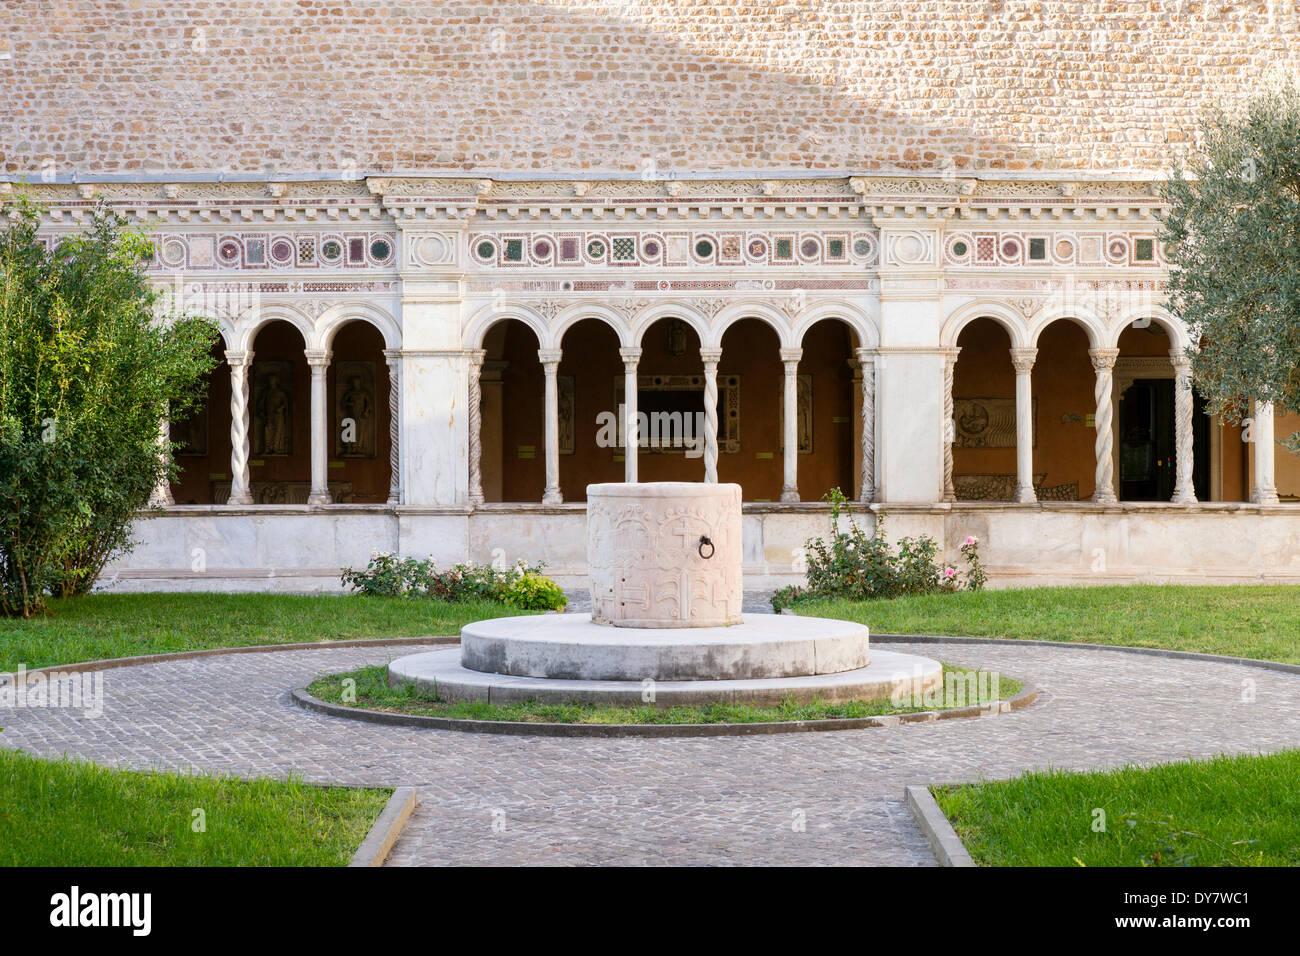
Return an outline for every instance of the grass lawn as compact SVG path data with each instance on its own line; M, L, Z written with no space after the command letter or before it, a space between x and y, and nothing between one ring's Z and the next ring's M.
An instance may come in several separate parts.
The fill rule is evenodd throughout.
M1228 757L1148 768L1127 768L1105 773L1031 773L1013 780L932 790L977 864L1008 866L1300 866L1300 750L1273 755ZM1093 832L1098 808L1105 813L1105 832Z
M355 680L356 700L345 705L368 709L468 720L597 724L699 724L813 720L869 717L937 709L928 707L896 707L888 699L831 704L818 701L802 704L790 701L771 708L734 704L664 707L637 707L597 705L585 703L545 704L530 701L511 704L491 704L484 702L446 702L411 685L390 689L384 666L372 666L341 674L320 677L307 690L321 700L343 705L343 680ZM963 697L946 703L940 700L939 707L966 706L1014 696L1022 689L1021 683L1002 674L995 689L988 681L967 681L974 671L945 667L945 683L961 681ZM965 696L967 687L975 692Z
M1160 648L1300 663L1300 587L1292 586L1144 586L1064 587L980 591L866 602L816 601L799 605L797 614L859 620L876 633L978 636L1065 641Z
M297 782L261 779L248 781L222 777L112 770L79 761L43 761L19 752L0 750L0 866L340 866L348 863L393 791L316 787ZM196 810L203 810L206 832L195 832Z
M169 593L96 595L51 601L48 615L27 620L0 618L0 672L13 671L22 663L31 668L116 657L252 645L300 643L329 640L458 635L463 624L479 619L526 613L496 602L456 604L417 599L259 594Z

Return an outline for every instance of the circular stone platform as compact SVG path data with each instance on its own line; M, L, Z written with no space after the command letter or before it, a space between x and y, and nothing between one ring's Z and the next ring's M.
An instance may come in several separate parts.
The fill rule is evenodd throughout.
M514 676L468 669L461 665L461 650L453 648L406 656L388 664L389 685L412 684L447 701L478 700L497 704L533 700L546 703L579 702L612 705L639 705L647 702L645 695L651 689L656 706L697 705L721 702L773 706L789 698L802 703L817 699L830 703L887 698L894 694L919 695L943 684L942 664L934 660L915 655L875 650L868 666L834 673L795 677L755 679L667 681L562 679Z
M472 623L463 627L461 664L468 670L520 677L605 681L728 681L802 677L863 669L869 665L869 630L854 622L783 615L750 615L733 626L692 629L670 628L623 628L593 623L590 615L564 614L499 618Z

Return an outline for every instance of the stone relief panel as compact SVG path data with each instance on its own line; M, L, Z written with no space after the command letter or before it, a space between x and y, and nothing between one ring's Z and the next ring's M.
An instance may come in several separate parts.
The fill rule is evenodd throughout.
M1016 412L1014 399L998 398L963 398L954 400L953 417L956 448L1016 448ZM1032 399L1032 433L1036 447L1037 429L1037 399Z

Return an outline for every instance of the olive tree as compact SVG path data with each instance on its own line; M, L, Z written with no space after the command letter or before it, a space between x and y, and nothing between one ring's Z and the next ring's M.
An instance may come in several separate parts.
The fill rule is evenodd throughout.
M39 211L21 198L5 211L8 224L0 234L0 613L28 616L44 608L46 593L80 593L89 589L107 561L131 548L131 520L148 504L152 489L172 472L170 449L158 439L165 416L185 414L199 398L202 378L214 365L210 352L218 330L207 321L165 321L158 314L158 295L143 271L153 249L147 236L128 228L109 208L98 208L84 233L66 236L48 246L38 237Z
M1170 305L1186 323L1199 347L1190 352L1197 389L1206 398L1208 410L1235 424L1250 415L1253 401L1273 402L1281 409L1300 410L1300 204L1300 90L1292 80L1255 98L1238 117L1219 115L1206 124L1204 142L1186 168L1179 166L1162 190L1169 207L1161 218L1170 269ZM1292 450L1300 449L1299 433L1287 441Z

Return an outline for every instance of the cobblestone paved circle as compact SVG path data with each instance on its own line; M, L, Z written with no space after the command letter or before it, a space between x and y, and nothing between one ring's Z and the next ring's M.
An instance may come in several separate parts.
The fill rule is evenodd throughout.
M955 665L996 668L1037 685L1040 701L1024 710L995 717L830 733L686 739L509 737L382 726L313 714L291 705L288 690L321 675L384 662L418 647L335 648L239 654L142 664L104 671L105 709L98 719L68 709L20 709L0 711L0 746L45 756L74 755L117 767L195 769L251 775L299 775L313 781L363 785L415 785L421 803L390 858L390 864L935 864L933 856L902 802L904 785L1009 777L1031 767L1095 768L1300 746L1300 676L1230 663L1025 644L890 644L890 649L931 656Z

